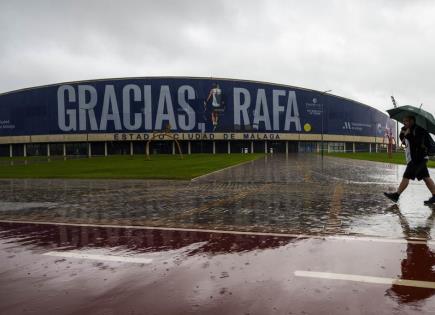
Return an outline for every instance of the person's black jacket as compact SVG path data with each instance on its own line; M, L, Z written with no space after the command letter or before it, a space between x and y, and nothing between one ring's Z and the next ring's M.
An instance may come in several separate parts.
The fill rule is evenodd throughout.
M406 127L401 128L400 139L403 142L405 138L409 141L410 147L411 157L412 161L416 163L420 162L424 160L428 153L427 142L426 144L427 130L415 125L410 128L410 132L405 136Z

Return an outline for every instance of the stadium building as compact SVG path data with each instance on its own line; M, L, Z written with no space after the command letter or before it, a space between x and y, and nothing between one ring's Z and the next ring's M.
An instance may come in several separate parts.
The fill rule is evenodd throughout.
M0 156L48 156L134 154L156 153L177 154L180 147L183 154L200 153L266 153L319 152L322 148L326 151L354 152L359 151L377 151L385 145L384 137L387 130L395 135L395 123L385 114L370 106L325 92L278 84L242 80L210 78L170 77L146 77L96 80L62 83L25 89L0 94Z

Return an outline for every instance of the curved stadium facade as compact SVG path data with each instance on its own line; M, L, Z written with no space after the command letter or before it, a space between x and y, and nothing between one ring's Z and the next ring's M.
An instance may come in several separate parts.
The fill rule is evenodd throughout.
M321 146L328 151L376 151L383 145L385 130L390 129L395 135L395 124L382 112L362 103L323 92L278 84L240 80L211 78L167 77L107 79L63 83L20 90L0 94L0 156L67 155L92 155L131 154L158 153L174 154L178 151L177 140L183 153L239 153L268 152L280 153L321 151Z

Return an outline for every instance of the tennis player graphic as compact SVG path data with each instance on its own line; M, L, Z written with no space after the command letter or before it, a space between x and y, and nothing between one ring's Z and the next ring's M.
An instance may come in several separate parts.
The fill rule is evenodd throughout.
M207 106L210 102L211 104L211 119L213 127L213 131L215 131L218 126L219 120L219 116L224 112L225 108L224 96L220 87L218 83L213 83L211 90L210 90L207 98L204 102L204 111L206 114L207 110Z

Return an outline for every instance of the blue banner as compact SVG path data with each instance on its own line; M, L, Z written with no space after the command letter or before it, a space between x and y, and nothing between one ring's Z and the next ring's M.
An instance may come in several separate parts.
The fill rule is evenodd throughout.
M311 90L281 85L240 80L193 78L129 78L65 83L16 91L0 95L0 136L41 135L56 134L149 132L168 129L174 132L245 132L326 134L382 137L387 129L395 130L395 123L380 111L366 105L347 99Z

